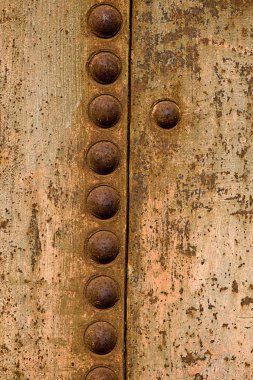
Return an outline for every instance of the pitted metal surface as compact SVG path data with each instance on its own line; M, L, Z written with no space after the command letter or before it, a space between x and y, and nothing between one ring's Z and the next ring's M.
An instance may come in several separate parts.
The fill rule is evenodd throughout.
M75 380L93 379L122 380L124 375L124 317L127 167L127 150L129 3L122 0L113 0L105 5L100 1L58 0L18 1L1 1L0 8L1 59L0 136L1 149L0 156L0 232L1 240L0 257L1 263L0 380Z
M0 380L165 380L249 380L253 378L252 310L253 302L252 169L252 92L253 74L252 25L253 9L252 0L177 0L111 1L105 4L102 0L34 1L7 0L0 3L1 58L0 63L0 193L0 273L1 279ZM129 242L128 268L126 273L127 237ZM124 300L127 294L127 320ZM128 16L133 5L131 21Z
M132 88L130 163L130 214L127 344L127 380L157 379L186 380L248 380L253 378L252 351L252 306L253 288L252 257L253 239L252 232L253 151L252 128L252 83L253 73L252 26L253 6L252 1L194 1L190 0L182 1L133 1ZM152 115L153 106L159 101L167 99L175 102L180 110L180 120L174 129L160 129L156 121L167 121L162 112L156 120Z

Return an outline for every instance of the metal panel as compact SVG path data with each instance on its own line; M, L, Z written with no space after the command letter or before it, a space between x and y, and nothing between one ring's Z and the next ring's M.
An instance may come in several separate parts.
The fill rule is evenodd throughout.
M109 3L120 10L119 20L97 15L93 20L89 18L93 5L99 5L102 1L59 0L18 1L1 1L0 10L1 53L1 197L0 216L1 252L1 316L0 347L1 353L0 380L28 379L55 380L84 379L91 368L106 365L112 369L101 371L114 380L113 370L121 380L124 370L124 305L126 205L126 177L128 74L128 4L120 0ZM96 125L96 117L103 123L100 109L88 110L93 97L105 93L117 97L120 104L121 119L116 125L106 129ZM103 245L99 247L95 244L101 242L96 235L92 245L88 238L98 229L111 230L115 235L102 235ZM111 186L117 190L116 195L109 187L99 189L102 193L93 193L88 197L92 189L99 185ZM95 333L103 333L94 337L94 330L86 328L96 321L110 322L113 327L107 324L95 325ZM100 140L110 140L111 144L93 145ZM97 373L92 371L86 378L92 380ZM117 110L111 109L110 117L117 117ZM106 154L107 166L100 165ZM102 50L108 51L103 55L94 55ZM108 27L107 21L116 23Z
M85 173L87 208L85 213L84 226L86 241L85 279L88 283L90 279L103 275L102 280L92 292L96 295L100 291L101 297L111 300L111 295L110 281L113 280L118 290L112 296L118 301L107 307L94 308L90 303L90 299L86 296L86 308L87 312L85 316L86 328L89 329L90 324L104 322L100 325L95 325L93 340L89 338L86 342L94 345L96 340L99 347L106 348L105 352L91 352L90 347L86 343L85 356L90 368L100 367L89 374L87 380L102 378L113 380L124 378L125 299L126 230L127 190L128 112L128 91L129 37L129 4L121 0L116 0L107 5L96 8L99 2L95 2L84 21L84 34L88 48L87 71L89 75L85 79L85 101L88 108L84 115L84 122L86 133L85 149L86 153L86 168ZM94 247L108 245L112 233L119 246L117 257L113 257L108 260L94 259ZM101 35L98 22L99 12L101 12L100 27L107 18L112 28L104 28L109 32L109 36ZM86 330L86 336L89 336L89 330ZM102 51L104 56L98 56ZM114 370L114 376L109 370Z
M252 336L253 279L252 190L253 169L252 120L252 26L253 6L252 1L211 1L147 0L143 2L134 1L133 14L131 143L130 148L130 218L127 341L127 367L129 380L164 379L182 380L253 379L252 358L253 347ZM165 107L152 114L153 107L161 98L173 101L179 106L181 118L176 127L165 129L174 111Z

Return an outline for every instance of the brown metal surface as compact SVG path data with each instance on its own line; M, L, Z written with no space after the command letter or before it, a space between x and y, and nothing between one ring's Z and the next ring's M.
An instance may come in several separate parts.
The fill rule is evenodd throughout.
M152 116L159 127L167 129L173 128L177 125L180 119L180 111L178 106L173 102L169 100L161 100L155 104L152 111Z
M92 121L98 126L104 128L108 128L112 127L118 123L121 117L122 107L118 99L111 95L107 94L103 94L98 96L92 100L89 106L89 115Z
M118 286L116 281L107 276L97 276L89 281L86 287L85 295L90 303L95 307L101 309L106 309L114 306L119 299L120 295Z
M116 190L109 186L99 186L93 189L92 189L87 198L87 207L91 214L100 219L109 219L113 217L118 211L120 207L120 195Z
M253 69L252 30L253 4L251 0L193 1L137 0L133 2L132 95L130 161L130 216L127 342L127 380L167 379L176 380L248 380L253 378L253 342L252 338L253 320L253 271L252 196L253 190L252 87ZM180 107L181 119L174 129L161 129L152 116L153 105L162 98L173 101ZM163 124L164 113L158 117Z
M122 21L122 16L120 12L116 7L121 2L115 2L115 6L113 6L110 4L101 4L100 6L98 1L90 12L88 19L88 23L90 28L93 33L102 38L110 38L116 35L119 31L122 25L123 19Z
M119 238L115 234L110 231L97 231L91 236L87 239L86 245L87 253L94 261L104 264L107 264L114 260L117 256L119 252L120 246Z
M85 87L87 94L85 101L85 127L86 133L85 150L86 205L85 214L85 263L87 271L84 295L85 307L87 311L86 318L87 327L84 334L84 347L88 373L87 379L123 380L125 363L124 353L125 349L124 341L125 333L125 285L127 198L128 103L129 25L129 3L122 0L115 1L110 4L104 4L95 6L88 12L86 25L83 21L88 50L88 57L86 67Z
M116 330L112 325L107 322L99 321L100 322L95 322L88 326L84 334L84 343L90 350L92 352L99 355L104 355L108 354L115 348L117 341L117 336L118 332Z
M90 59L89 66L89 71L93 78L98 82L104 84L108 84L112 83L117 79L120 74L121 70L121 64L120 60L116 55L109 52L101 52L96 54Z
M122 0L110 0L111 6L106 5L96 8L103 1L53 0L26 1L14 0L0 2L1 74L0 121L1 142L0 159L1 170L0 185L0 253L1 265L0 376L0 380L82 380L86 379L122 380L124 369L124 294L125 270L127 110L128 96L128 73L129 3ZM98 218L91 214L86 201L89 196L91 209L102 213Z
M98 174L104 175L112 173L119 166L120 160L120 151L116 145L108 141L100 141L92 146L89 150L87 156L87 161L91 169L95 171Z
M1 279L0 380L140 380L152 379L193 380L251 380L253 376L252 313L253 296L252 173L252 25L253 9L252 0L133 1L131 115L128 114L129 82L129 1L113 0L108 4L100 0L1 1L0 8L1 61L0 134L1 195L0 210L0 273ZM125 348L125 281L127 214L127 150L130 148L130 203L127 339ZM131 116L131 144L128 146L128 117Z

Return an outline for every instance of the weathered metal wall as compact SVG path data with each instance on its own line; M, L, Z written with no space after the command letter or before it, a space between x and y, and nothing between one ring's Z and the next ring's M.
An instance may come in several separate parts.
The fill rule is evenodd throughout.
M4 380L25 379L68 379L83 366L83 357L80 351L82 337L79 333L83 301L81 292L83 271L82 264L83 241L82 208L84 203L83 190L83 142L85 138L81 112L82 86L81 72L83 47L80 18L85 9L81 1L15 1L1 1L0 7L1 53L1 241L1 353L0 378Z
M93 6L102 1L60 0L29 0L0 1L0 61L1 65L0 122L1 139L0 162L1 167L0 198L1 283L0 380L33 379L50 380L83 379L92 366L109 365L118 375L118 379L122 379L124 363L124 268L126 177L126 151L128 79L128 4L120 0L110 2L120 9L122 20L119 25L120 31L114 39L104 39L96 36L88 25L88 14ZM114 219L100 221L86 209L86 199L92 187L102 184L115 186L120 195L120 209ZM93 97L105 92L112 94L122 102L121 124L109 129L98 128L88 115L88 105ZM92 171L87 162L86 155L90 146L101 139L111 140L119 145L120 153L116 172L105 177ZM111 50L119 56L121 71L118 81L111 85L102 85L92 78L87 65L89 57L102 49ZM116 346L111 354L101 356L91 351L84 341L84 331L90 323L101 320L113 324L116 332ZM88 250L88 237L99 229L109 229L119 237L114 246L115 262L104 266L91 260ZM119 288L113 287L110 294L110 279L99 278L100 288L90 289L85 298L85 284L92 276L107 275L116 278ZM103 349L111 337L110 332L99 331L102 335L86 337L86 342ZM100 296L102 304L97 308L92 306ZM113 302L118 303L108 311L104 299L111 307ZM105 195L105 210L108 205L108 200ZM96 200L90 207L97 207ZM94 372L88 378L93 380ZM102 287L109 283L109 288Z
M148 0L133 2L132 97L130 163L130 214L128 312L128 357L127 364L129 380L160 379L182 380L253 379L253 342L252 338L253 318L252 225L253 203L252 196L253 184L252 97L253 69L252 29L253 3L249 1ZM151 116L152 104L163 98L169 98L179 105L181 112L181 121L176 128L168 130L158 127Z
M250 1L178 1L133 1L130 174L130 206L127 356L127 376L128 380L157 379L193 380L215 379L246 380L252 378L252 307L253 303L252 246L252 105L252 26L253 6ZM53 380L82 379L92 366L109 365L122 380L123 372L125 235L127 184L127 98L129 30L128 23L128 2L116 0L111 3L119 8L123 16L121 32L116 39L97 40L87 28L87 13L93 5L103 1L27 1L13 0L0 3L1 76L0 119L1 144L0 269L1 275L0 378L4 380L29 379ZM85 158L88 150L99 139L110 140L120 147L120 164L115 172L104 177L92 172ZM119 125L110 129L99 129L87 114L88 104L93 97L104 93L116 96L122 104L122 113ZM91 216L86 208L86 198L93 186L102 185L115 187L120 196L120 209L111 220L99 220ZM117 82L107 85L95 83L87 71L87 59L100 49L111 50L121 59L122 71ZM90 278L101 274L114 278L119 285L119 301L110 310L94 308L84 294L85 284ZM101 320L111 323L117 330L117 343L112 352L102 357L90 351L84 343L84 331L90 323ZM108 229L116 234L120 250L116 262L102 266L91 261L87 238L99 229ZM167 130L157 126L151 114L153 104L164 97L174 101L180 106L181 120L175 129Z

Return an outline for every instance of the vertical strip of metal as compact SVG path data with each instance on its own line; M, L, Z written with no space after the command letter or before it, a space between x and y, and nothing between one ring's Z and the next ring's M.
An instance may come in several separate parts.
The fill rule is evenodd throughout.
M85 361L86 380L94 380L100 378L105 378L109 380L123 380L126 375L125 363L126 331L125 321L127 268L128 203L129 137L130 113L129 108L130 104L129 83L130 77L129 70L130 62L129 58L130 48L129 2L121 0L113 0L107 3L100 1L92 2L85 19L85 32L87 44L86 59L84 74L85 85L84 94L84 108L83 120L85 131L85 195L84 226L85 239L84 260L84 297L83 342Z
M130 186L130 159L131 155L130 146L131 117L131 78L132 74L131 70L132 58L132 31L133 9L133 0L129 0L129 38L128 61L128 117L127 140L127 195L126 218L126 232L125 265L125 305L124 309L125 313L124 317L125 321L124 346L125 353L124 358L124 380L127 380L128 376L127 365L127 318L128 286L128 263L129 241L129 229L130 217L129 212L130 208L129 204L130 198L129 194Z

